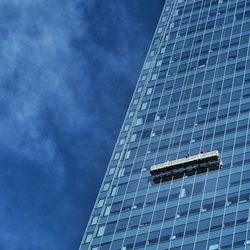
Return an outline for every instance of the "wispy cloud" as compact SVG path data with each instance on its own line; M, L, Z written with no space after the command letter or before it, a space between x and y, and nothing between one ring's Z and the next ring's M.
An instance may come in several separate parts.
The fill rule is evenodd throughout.
M7 250L52 249L74 249L79 243L83 228L81 223L86 223L91 204L85 200L93 199L91 192L96 192L112 150L112 146L134 86L148 41L144 41L143 24L135 16L129 14L127 1L67 0L1 0L0 5L0 131L0 193L1 197L0 214L1 223L0 228L0 249ZM133 8L140 10L138 4L133 4ZM146 1L139 1L142 5Z

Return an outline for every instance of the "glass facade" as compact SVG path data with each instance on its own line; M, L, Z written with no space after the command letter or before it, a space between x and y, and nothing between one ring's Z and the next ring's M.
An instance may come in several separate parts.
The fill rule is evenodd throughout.
M155 250L180 249L185 250L246 249L250 249L250 218L249 214L250 194L250 64L249 50L250 44L250 0L167 0L162 13L119 136L99 194L81 244L80 249L103 250L112 249L116 250L141 249ZM150 173L151 166L156 164L218 149L223 164L222 168L154 184Z

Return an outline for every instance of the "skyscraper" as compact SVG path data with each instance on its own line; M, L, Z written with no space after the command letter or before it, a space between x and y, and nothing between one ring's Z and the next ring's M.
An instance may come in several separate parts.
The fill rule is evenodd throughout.
M250 218L249 214L250 194L250 61L249 53L250 45L250 0L166 0L165 5L144 64L109 165L81 245L80 249L102 250L155 249L211 250L222 249L250 249Z

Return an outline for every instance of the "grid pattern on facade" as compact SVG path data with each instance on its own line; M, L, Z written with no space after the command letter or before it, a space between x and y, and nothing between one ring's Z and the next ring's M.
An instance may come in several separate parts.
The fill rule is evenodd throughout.
M80 248L98 250L117 249L186 249L248 249L250 245L249 224L250 184L250 138L249 134L250 86L250 63L249 59L250 33L250 0L168 0L165 5L124 122L107 171ZM218 149L223 163L223 168L214 171L181 178L158 184L153 182L149 172L152 165L193 155Z

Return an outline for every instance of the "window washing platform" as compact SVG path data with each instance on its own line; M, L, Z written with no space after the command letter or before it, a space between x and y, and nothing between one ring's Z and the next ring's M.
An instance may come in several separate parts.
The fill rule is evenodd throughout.
M154 183L158 183L171 180L172 178L176 179L181 178L184 176L189 176L210 171L216 170L222 168L223 164L222 164L218 150L202 153L196 155L190 156L183 158L151 166L150 173L153 178Z

